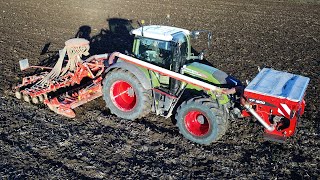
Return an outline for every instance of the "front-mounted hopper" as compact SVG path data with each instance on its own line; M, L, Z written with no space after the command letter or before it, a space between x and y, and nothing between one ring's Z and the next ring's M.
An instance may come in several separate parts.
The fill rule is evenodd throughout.
M258 119L265 128L265 137L279 140L283 140L287 137L294 135L298 120L304 112L305 105L304 96L310 79L302 76L267 68L263 68L259 73L248 85L244 90L243 98L244 98L243 104L246 109L243 113L244 116L254 115Z

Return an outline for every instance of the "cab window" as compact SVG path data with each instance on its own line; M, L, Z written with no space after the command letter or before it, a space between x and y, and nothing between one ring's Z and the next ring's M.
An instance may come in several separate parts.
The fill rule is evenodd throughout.
M184 33L180 32L181 33L178 33L173 36L173 40L179 44L180 48L181 55L183 59L186 59L188 55L188 46L187 39Z
M168 69L170 66L170 59L172 58L172 54L170 42L166 41L152 39L140 37L137 37L136 40L137 46L135 52L135 56L139 59Z

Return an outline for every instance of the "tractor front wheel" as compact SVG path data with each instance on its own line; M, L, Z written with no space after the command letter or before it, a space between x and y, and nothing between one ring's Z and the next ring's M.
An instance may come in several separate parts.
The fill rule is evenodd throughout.
M147 115L151 110L151 96L150 91L145 89L137 78L133 74L128 71L120 69L116 69L107 74L103 82L103 98L106 102L106 106L110 109L111 112L119 117L126 119L132 120L141 118Z
M224 135L228 125L228 119L225 115L224 108L217 103L212 100L208 98L196 97L198 98L193 98L189 100L182 103L178 109L175 117L177 121L177 125L179 129L181 134L186 138L196 143L203 144L209 144L218 140Z

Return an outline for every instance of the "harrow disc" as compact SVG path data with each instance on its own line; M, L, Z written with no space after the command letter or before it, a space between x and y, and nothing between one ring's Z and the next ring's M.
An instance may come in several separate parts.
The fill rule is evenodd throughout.
M40 102L43 102L44 100L44 96L43 95L39 95L38 98Z
M39 101L38 97L34 97L31 99L32 103L37 104L39 103Z
M21 99L22 97L21 93L18 91L15 92L15 96L17 99Z
M30 102L30 96L28 95L23 95L23 97L24 101L29 102Z

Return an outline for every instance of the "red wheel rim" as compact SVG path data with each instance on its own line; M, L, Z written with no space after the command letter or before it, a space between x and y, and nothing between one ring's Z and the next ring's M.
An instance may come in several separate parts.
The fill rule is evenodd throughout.
M207 134L209 130L210 126L209 127L209 122L205 115L199 111L191 111L187 113L185 117L185 122L186 128L192 135L199 136L203 136Z
M136 96L134 91L131 85L129 83L120 80L113 83L110 90L110 94L112 101L116 107L123 111L129 111L133 109L135 107L136 103Z

